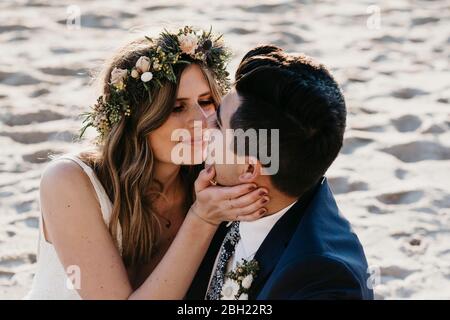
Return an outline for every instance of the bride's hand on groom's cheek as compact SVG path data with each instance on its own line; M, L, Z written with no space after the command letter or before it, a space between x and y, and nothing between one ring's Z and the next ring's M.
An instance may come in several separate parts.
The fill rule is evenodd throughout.
M266 206L270 199L266 188L258 188L256 184L252 183L248 183L231 187L212 186L210 181L214 178L215 174L214 166L210 167L201 171L195 183L196 200L192 206L190 211L201 219L211 224L218 225L222 222L227 221L251 221L259 219L267 213Z

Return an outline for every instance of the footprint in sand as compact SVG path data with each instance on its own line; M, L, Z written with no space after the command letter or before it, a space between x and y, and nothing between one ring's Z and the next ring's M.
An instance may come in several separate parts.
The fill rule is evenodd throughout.
M5 256L0 259L0 267L12 268L15 267L22 265L26 263L28 259L23 258L25 257L19 256Z
M58 155L62 153L61 151L58 151L50 149L43 149L45 150L40 150L30 154L23 155L23 160L30 163L44 163L50 161L51 159L50 157L53 155Z
M27 0L29 1L25 1L24 4L27 7L55 7L64 6L63 3L52 3L50 4L48 0Z
M394 231L389 234L392 237L396 239L404 238L406 237L410 237L411 235L411 233L409 232L398 230L399 231Z
M26 31L36 30L38 28L33 28L23 25L18 25L12 24L10 25L0 25L0 34L3 33L9 32Z
M33 205L35 204L35 200L27 200L29 201L24 201L17 204L13 206L15 207L17 213L21 214L29 211L33 209Z
M130 12L121 11L119 14L119 18L126 19L131 19L137 17L138 15L134 13Z
M380 268L380 272L381 276L386 277L390 277L404 279L411 274L417 271L418 270L407 269L394 265L390 265L392 266L381 266Z
M364 182L360 181L351 181L346 177L329 177L328 180L334 193L336 194L340 194L347 193L355 191L364 191L368 190L368 184Z
M9 191L1 191L0 194L0 198L7 198L15 194L13 193L15 192Z
M373 38L372 41L374 42L386 44L389 43L402 43L406 40L405 39L404 37L398 37L390 35L384 35L382 36Z
M430 124L430 125L422 130L422 133L427 134L441 134L446 132L445 128L444 130L444 125L434 124Z
M33 253L29 253L28 255L28 259L30 262L31 263L35 263L37 260L37 255Z
M68 54L77 52L79 50L75 49L62 47L51 47L50 50L52 53L57 54Z
M45 88L40 88L42 89L38 89L32 92L29 96L32 98L36 98L46 94L50 93L50 90L49 90Z
M411 25L413 26L417 26L431 23L435 23L440 21L440 18L428 16L423 16L425 17L416 17L411 20Z
M403 99L411 99L415 97L428 94L429 93L420 89L414 88L402 88L400 89L399 89L392 91L391 95L396 98Z
M12 86L33 85L41 83L42 81L36 78L35 78L28 74L20 72L8 72L0 71L0 84L3 84Z
M438 213L434 210L430 208L426 207L419 207L417 208L413 208L410 210L417 212L425 213L430 214L434 214Z
M410 173L406 170L400 168L395 170L395 176L399 179L403 180L406 179L409 174Z
M341 149L341 153L346 154L351 154L357 149L365 146L373 142L373 139L358 137L349 137L351 138L346 138L344 139L343 148Z
M39 219L36 217L26 217L26 218L14 220L15 221L10 222L10 224L15 226L20 225L24 225L27 227L34 229L38 229L39 225Z
M357 126L352 126L351 130L356 130L370 132L383 132L385 131L385 127L380 125L375 125L361 126L355 125Z
M152 5L154 6L149 6L144 8L144 10L149 11L155 11L169 9L173 9L177 10L182 9L186 6L180 5Z
M286 2L285 3L281 2L281 3L266 4L252 5L239 5L238 8L239 8L246 12L255 13L267 13L286 12L286 10L290 9L292 8L291 4L290 4Z
M80 21L81 27L92 28L104 29L119 28L118 20L119 22L119 20L114 17L110 16L96 14L90 13L82 13ZM68 20L64 19L62 20L57 21L59 24L66 25Z
M446 209L450 208L450 194L446 194L447 195L443 195L441 198L434 200L433 200L432 204L438 208L441 208Z
M378 54L373 57L371 61L374 62L383 62L389 59L387 54L381 53L382 54Z
M354 82L363 83L371 81L374 77L374 74L369 70L363 67L356 67L352 68L348 68L343 71L343 74L345 78L346 78L348 82Z
M10 238L15 236L16 234L16 232L14 231L9 230L7 231L6 232L7 236L10 237Z
M245 35L250 34L255 32L255 30L253 30L241 27L239 27L229 28L227 34L232 34Z
M7 41L10 42L27 41L29 40L29 37L22 35L17 35L15 36L14 36L8 39Z
M78 68L58 67L45 67L38 69L42 72L49 75L56 76L68 76L70 77L79 76L83 77L88 75L88 70L83 68Z
M58 120L66 118L64 115L53 111L44 109L45 110L40 110L36 112L27 113L19 114L10 114L0 115L0 121L7 125L11 126L15 126L28 125L34 123L40 123L44 122Z
M296 44L308 42L308 40L307 40L301 36L299 34L287 31L282 31L277 34L283 38L281 39L285 40L291 44Z
M381 208L379 206L375 205L369 205L366 207L369 213L376 214L385 214L392 213L392 211Z
M272 34L274 35L270 37L274 39L275 40L273 40L276 45L279 42L284 44L282 45L290 45L290 46L308 42L305 38L295 33L287 31L280 31Z
M360 107L359 110L360 111L363 113L368 114L376 114L378 111L374 109L372 109L365 107Z
M380 269L380 275L384 278L389 278L384 280L394 279L396 280L399 279L404 279L418 270L416 270L408 269L393 265L389 266L381 266Z
M386 193L380 195L376 197L376 199L385 204L390 205L394 205L409 204L417 202L424 196L424 192L419 190L414 190L410 191L405 191Z
M25 144L34 144L49 141L59 141L72 142L76 139L77 135L76 135L71 132L67 131L55 132L50 132L34 131L22 132L18 131L16 132L0 132L0 136L6 136L17 142Z
M421 161L428 160L450 160L450 149L438 143L430 141L415 141L409 143L396 145L388 148L381 149L381 151L385 152L394 156L400 160L408 163Z
M396 129L400 132L409 132L416 131L422 124L422 122L420 118L416 116L412 115L405 115L393 120L392 119L392 123Z
M15 273L15 272L3 270L0 270L0 281L8 281L10 280L14 277Z

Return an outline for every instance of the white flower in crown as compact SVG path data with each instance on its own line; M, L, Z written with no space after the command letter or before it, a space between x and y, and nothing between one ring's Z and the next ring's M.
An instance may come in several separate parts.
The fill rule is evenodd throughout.
M141 77L141 81L146 82L150 81L151 79L152 81L153 75L151 72L146 72L142 74Z
M133 68L131 72L131 76L136 79L140 77L139 71L137 69Z
M141 56L137 61L135 67L140 73L144 73L149 71L150 69L150 63L151 65L150 59L146 56Z
M242 281L242 287L246 289L249 289L250 288L253 281L253 276L254 275L250 274L246 276L245 277Z
M239 283L231 279L227 279L224 284L222 288L221 295L221 300L236 300L236 296L238 293L240 288Z
M186 35L184 34L178 36L178 40L180 45L180 47L183 53L191 55L194 54L196 49L197 49L198 43L198 39L196 35L191 33Z
M128 74L128 70L124 69L121 69L116 67L116 68L113 69L111 73L111 84L115 86L115 87L119 89L123 89L124 87L124 82Z

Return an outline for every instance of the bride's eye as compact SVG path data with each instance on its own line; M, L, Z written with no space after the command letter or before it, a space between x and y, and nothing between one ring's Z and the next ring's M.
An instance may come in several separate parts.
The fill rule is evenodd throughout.
M214 101L211 99L207 99L209 100L205 100L199 101L199 105L203 107L205 107L210 106L214 104Z
M184 110L184 106L182 105L175 105L173 109L172 110L173 113L179 113L183 111Z

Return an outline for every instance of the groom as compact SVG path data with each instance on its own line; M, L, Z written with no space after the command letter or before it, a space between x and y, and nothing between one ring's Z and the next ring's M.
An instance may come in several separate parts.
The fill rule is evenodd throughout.
M223 298L260 299L373 299L373 292L368 286L367 264L363 249L347 220L341 215L324 174L337 156L342 146L346 117L346 111L344 98L337 84L325 67L302 55L289 55L276 46L260 46L247 53L238 67L235 86L224 98L217 112L217 120L221 129L279 129L279 149L279 171L272 175L263 175L265 167L257 157L252 161L247 149L240 155L248 158L245 164L216 164L216 181L222 185L232 185L253 182L268 189L270 200L266 206L268 211L263 218L252 222L234 222L230 225L221 224L187 294L187 299L203 299L214 300ZM236 282L228 279L230 271L237 272L238 263L244 271L248 269L243 259L257 263L259 269L244 281ZM239 152L235 148L229 152Z

